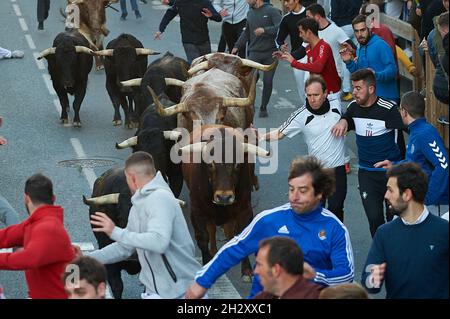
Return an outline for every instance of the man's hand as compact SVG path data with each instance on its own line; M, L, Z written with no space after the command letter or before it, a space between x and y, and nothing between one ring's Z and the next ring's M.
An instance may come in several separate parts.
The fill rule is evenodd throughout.
M223 9L218 13L222 16L220 17L225 17L229 15L228 11L225 9Z
M272 53L272 57L287 61L290 63L292 63L293 60L295 60L293 56L288 52L278 51L276 51Z
M306 262L304 262L303 265L304 272L303 273L303 277L306 279L312 279L316 277L316 272L313 267Z
M203 8L201 14L202 12L202 15L208 18L212 17L213 14L212 13L208 8Z
M75 252L77 258L83 256L83 254L81 248L77 245L72 245L73 248Z
M367 288L380 288L383 281L386 268L386 263L383 263L379 265L373 265L371 269L370 270L371 274L369 276L369 285L365 285L369 287Z
M419 47L426 51L428 51L428 43L426 38L424 38L420 44Z
M1 136L0 137L0 145L6 145L7 143L7 142L6 138L5 138Z
M92 229L95 232L103 232L109 236L110 237L115 226L114 222L104 213L100 212L95 212L95 214L91 216L91 224L98 227Z
M159 31L157 31L154 35L154 39L156 40L160 40L161 38L162 33Z
M340 121L331 128L331 132L334 136L339 137L344 136L348 129L348 124L346 120L345 119L341 119Z
M256 36L260 36L265 32L264 28L260 27L254 30L254 33Z
M416 8L416 15L420 17L422 16L422 10L420 8Z
M236 55L238 51L238 48L234 47L231 51L231 54Z
M188 288L185 295L185 299L200 299L206 294L207 290L207 289L201 286L197 283L195 283L190 287Z
M341 57L344 62L347 62L353 59L354 55L353 48L347 43L342 43L341 46L341 50L340 48L339 53Z
M392 162L388 160L383 160L385 161L381 161L374 164L375 169L376 168L380 168L389 169L392 167Z
M288 52L289 50L289 45L286 43L282 44L280 47L280 51L283 52Z

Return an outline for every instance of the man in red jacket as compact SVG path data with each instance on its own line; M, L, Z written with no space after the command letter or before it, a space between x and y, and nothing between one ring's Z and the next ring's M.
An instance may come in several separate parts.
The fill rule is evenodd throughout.
M30 216L20 224L10 226L0 230L0 248L22 247L11 253L0 253L0 270L24 270L29 290L29 297L33 299L43 299L56 298L63 299L67 298L61 278L66 266L75 256L75 252L72 246L71 241L63 225L63 207L53 205L55 199L51 180L42 174L35 174L26 180L24 199L25 205Z

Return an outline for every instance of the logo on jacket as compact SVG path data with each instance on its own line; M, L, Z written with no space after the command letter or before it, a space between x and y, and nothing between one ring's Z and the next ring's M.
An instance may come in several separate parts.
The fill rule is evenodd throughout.
M368 124L367 122L366 128L366 132L365 136L373 136L373 130L374 124L369 122Z
M326 238L326 234L325 230L320 230L318 234L319 239L321 240L325 240Z
M281 227L280 227L278 231L278 233L283 234L288 234L290 233L286 225L285 225Z
M415 150L415 145L412 143L410 151L411 154L413 154Z
M363 199L366 199L368 196L367 192L364 191L361 196L362 196Z
M431 245L429 246L431 251L432 250L434 249L434 245Z

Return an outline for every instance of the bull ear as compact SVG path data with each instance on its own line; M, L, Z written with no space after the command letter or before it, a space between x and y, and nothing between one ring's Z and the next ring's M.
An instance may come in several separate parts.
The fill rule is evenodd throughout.
M54 47L50 48L48 48L42 51L39 55L37 59L39 60L49 55L54 54L55 54L56 50L56 48Z
M157 55L161 53L150 49L144 48L136 48L136 54L139 55Z

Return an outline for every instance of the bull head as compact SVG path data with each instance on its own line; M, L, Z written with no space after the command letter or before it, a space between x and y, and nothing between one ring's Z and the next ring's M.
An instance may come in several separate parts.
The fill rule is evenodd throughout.
M50 55L51 55L55 54L56 50L56 47L51 47L53 48L48 48L42 51L39 55L37 59L39 60ZM80 53L93 54L93 51L89 48L82 46L75 46L75 49L76 53Z
M83 194L83 203L88 206L93 205L101 205L114 204L118 204L119 202L119 197L120 193L112 193L114 194L109 194L97 197L91 198L86 198ZM185 207L186 206L186 202L182 200L178 199L176 199L178 203L181 207Z

